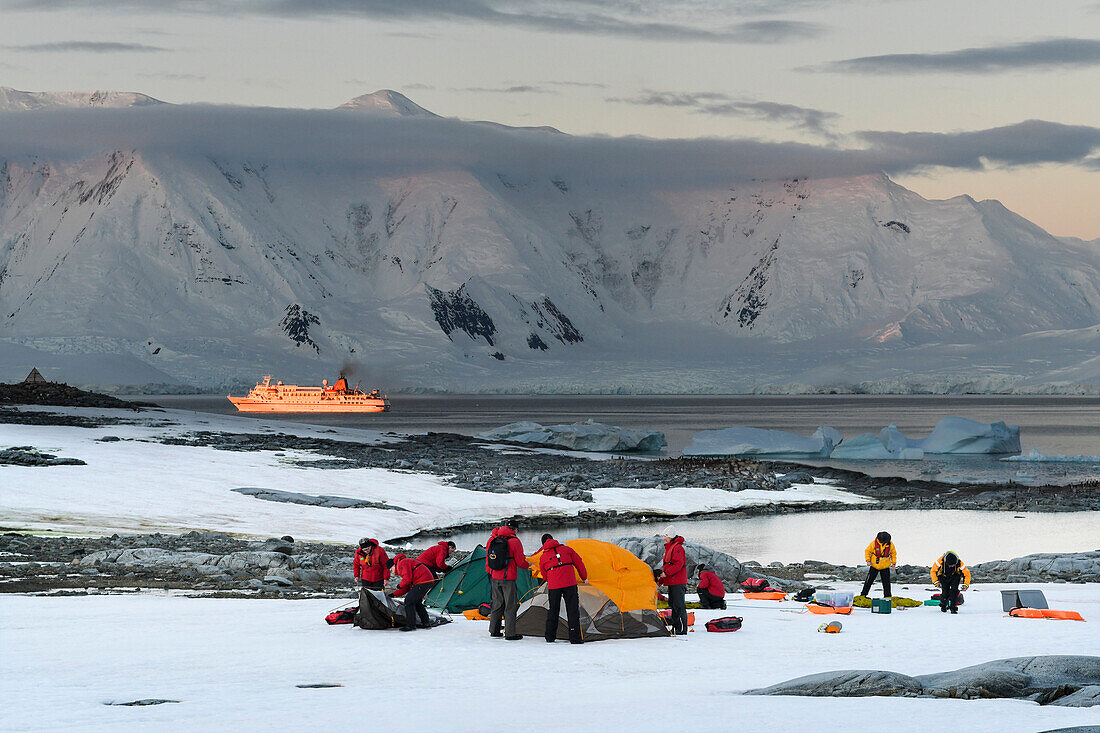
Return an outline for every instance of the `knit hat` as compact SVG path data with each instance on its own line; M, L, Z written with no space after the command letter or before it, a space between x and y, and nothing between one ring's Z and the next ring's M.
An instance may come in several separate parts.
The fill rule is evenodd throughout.
M674 538L678 536L676 532L676 527L672 524L667 524L662 531L662 535L667 537Z

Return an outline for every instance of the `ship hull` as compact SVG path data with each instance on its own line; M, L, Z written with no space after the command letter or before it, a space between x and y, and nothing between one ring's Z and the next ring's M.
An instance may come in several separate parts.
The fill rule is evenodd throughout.
M230 400L240 412L275 413L377 413L389 410L389 404L381 400L372 400L368 402L345 403L334 400L327 400L323 402L293 402L258 400L252 400L245 398L230 398Z

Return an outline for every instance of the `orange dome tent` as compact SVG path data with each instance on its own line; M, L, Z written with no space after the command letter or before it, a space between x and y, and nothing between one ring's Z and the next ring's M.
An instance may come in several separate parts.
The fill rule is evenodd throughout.
M658 616L656 608L657 587L651 568L630 552L614 544L592 539L576 539L564 543L579 554L588 572L588 581L579 588L582 636L585 641L615 638L635 638L649 636L669 636L667 626ZM544 583L532 598L521 605L517 618L517 632L527 636L540 636L544 635L548 600L546 588ZM560 611L558 638L568 639L564 605ZM541 579L538 568L541 551L529 558L534 576Z

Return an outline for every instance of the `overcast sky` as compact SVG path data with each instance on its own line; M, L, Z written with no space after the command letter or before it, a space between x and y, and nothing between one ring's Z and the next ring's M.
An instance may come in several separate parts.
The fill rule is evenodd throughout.
M881 160L896 162L893 178L931 198L962 194L997 199L1056 234L1100 238L1100 0L1025 3L996 0L739 0L587 1L395 0L0 0L0 85L31 91L105 89L143 92L166 101L302 108L331 108L352 97L383 88L398 90L439 115L520 125L551 125L569 134L731 139L737 151L807 151L836 169L857 149L870 148L875 154L851 163L854 171Z

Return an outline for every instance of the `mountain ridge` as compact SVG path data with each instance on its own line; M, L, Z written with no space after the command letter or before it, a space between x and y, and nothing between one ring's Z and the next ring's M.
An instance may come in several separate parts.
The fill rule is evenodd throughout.
M173 145L171 138L156 145L44 158L16 154L0 159L0 339L10 347L0 367L16 372L31 358L46 372L83 384L75 364L111 363L118 384L171 383L208 387L245 384L264 372L310 383L348 363L392 387L450 391L802 391L848 388L1040 390L1093 381L1099 368L1084 357L1096 344L1100 310L1100 257L1095 244L1056 238L997 203L964 197L932 202L878 174L817 180L731 181L723 187L669 188L647 182L591 180L585 171L567 170L545 177L519 161L504 168L449 157L414 171L383 171L278 158L239 157ZM385 113L363 131L428 137L475 123ZM526 144L514 129L482 128L478 134L511 146Z

